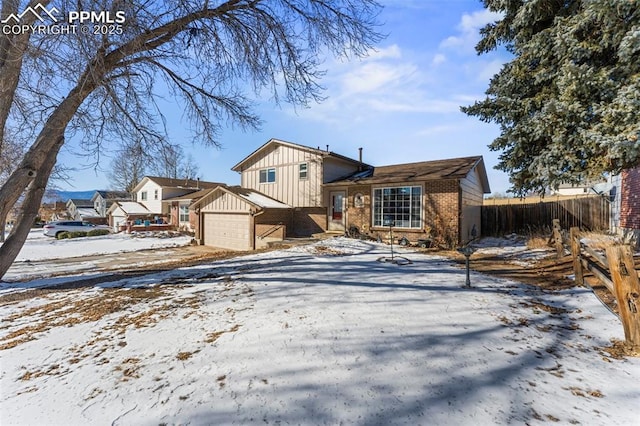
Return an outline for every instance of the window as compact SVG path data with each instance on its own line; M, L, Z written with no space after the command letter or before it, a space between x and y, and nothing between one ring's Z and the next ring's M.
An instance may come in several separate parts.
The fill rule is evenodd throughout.
M147 199L147 193L148 192L144 191L142 192L141 193L141 201L146 201Z
M179 210L179 222L189 222L189 206L187 205L180 205Z
M264 169L260 170L259 175L259 182L262 183L272 183L276 181L276 173L275 168L271 168L267 169Z
M308 164L306 163L302 163L300 164L299 165L299 179L307 179L308 175Z
M373 216L373 226L391 226L402 228L421 228L422 196L420 186L405 187L400 187L380 188L374 189Z
M159 193L158 189L155 189L154 192L154 200L158 200L158 191Z

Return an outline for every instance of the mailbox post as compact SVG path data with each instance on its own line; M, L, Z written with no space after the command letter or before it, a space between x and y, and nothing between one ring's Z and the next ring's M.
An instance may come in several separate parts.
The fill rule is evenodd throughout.
M470 257L475 251L476 250L472 247L467 245L456 250L465 256L466 276L466 278L465 287L469 288L471 287L470 278Z

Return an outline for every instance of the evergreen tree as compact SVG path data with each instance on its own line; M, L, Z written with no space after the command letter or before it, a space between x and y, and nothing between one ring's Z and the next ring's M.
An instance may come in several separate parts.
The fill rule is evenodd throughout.
M461 110L486 122L495 122L500 126L501 135L491 143L490 149L502 152L497 168L510 174L514 192L518 194L555 188L562 183L578 183L640 164L640 14L637 0L548 0L526 1L483 0L486 8L502 14L502 19L481 29L482 38L476 49L481 54L503 46L515 56L491 80L485 99Z

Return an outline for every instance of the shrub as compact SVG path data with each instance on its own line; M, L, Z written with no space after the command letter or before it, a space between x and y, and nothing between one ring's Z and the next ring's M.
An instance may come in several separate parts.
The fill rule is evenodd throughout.
M70 238L69 235L69 233L65 231L65 232L58 233L56 236L56 239L66 239Z
M71 232L68 232L68 238L72 238L85 237L87 236L87 232L83 231L75 231Z
M87 232L86 235L89 237L96 236L107 235L111 232L109 230L105 229L94 229L92 230Z

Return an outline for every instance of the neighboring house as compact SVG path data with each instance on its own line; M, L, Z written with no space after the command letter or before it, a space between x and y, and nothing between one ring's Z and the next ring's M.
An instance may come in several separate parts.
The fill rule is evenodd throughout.
M48 222L53 221L65 219L67 218L67 211L66 204L61 201L55 201L52 203L46 203L42 204L39 210L38 214L42 221Z
M197 217L198 226L195 235L196 241L200 243L235 250L250 250L262 248L272 241L279 241L285 238L292 219L292 210L290 206L265 195L257 191L237 186L229 187L220 186L209 191L191 206L191 210Z
M203 196L207 194L212 190L208 188L164 200L170 205L170 223L174 224L178 230L194 232L197 226L197 214L192 210L190 210L190 205L198 200Z
M413 241L432 236L452 245L468 242L472 237L481 235L481 210L483 195L490 192L485 166L481 156L377 167L332 152L312 148L275 139L271 139L232 168L241 174L241 188L217 188L190 206L197 216L196 240L203 244L232 249L259 248L268 233L285 232L283 236L304 236L328 230L342 232L355 226L362 233L385 237L389 231L389 224L393 224L395 236L404 236ZM257 196L266 197L260 202L254 201ZM266 205L264 199L278 204ZM274 240L278 235L269 235Z
M105 217L107 216L107 211L111 205L115 201L131 201L131 197L129 193L125 191L115 191L97 190L91 199L93 203L93 208L97 211L100 216Z
M594 195L599 194L598 187L602 185L607 183L606 180L601 180L597 181L586 181L582 183L566 183L560 184L558 188L551 191L551 195L571 196L586 195Z
M177 179L149 176L145 176L132 191L134 198L133 202L138 203L147 210L143 212L152 223L165 223L179 229L181 228L181 219L188 219L182 221L182 229L192 231L194 227L190 225L188 218L188 206L194 199L187 196L205 189L212 189L223 184L214 182L186 179ZM110 216L116 213L115 218L111 217L109 222L117 226L122 220L122 214L128 213L123 208L123 202L118 202L120 207L108 210ZM187 205L181 209L186 215L180 216L180 204ZM130 212L132 215L130 219L137 215ZM175 214L171 211L175 206ZM127 204L131 209L133 204ZM126 214L124 221L128 221Z
M636 167L637 168L624 170L620 175L619 220L619 233L630 239L635 239L636 245L640 245L640 166Z
M114 201L106 212L109 219L109 224L112 228L114 232L118 232L126 230L128 225L133 223L137 220L142 221L159 221L158 216L149 211L145 206L140 203L131 201Z
M69 199L66 204L68 216L73 220L80 221L88 221L94 223L103 223L104 219L94 208L93 202L89 199Z

